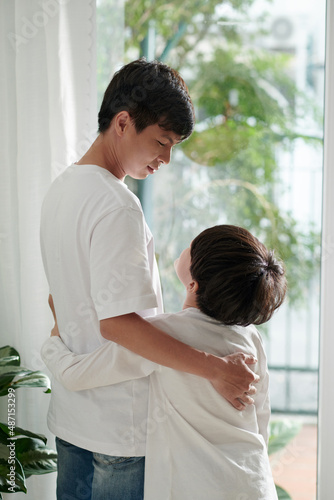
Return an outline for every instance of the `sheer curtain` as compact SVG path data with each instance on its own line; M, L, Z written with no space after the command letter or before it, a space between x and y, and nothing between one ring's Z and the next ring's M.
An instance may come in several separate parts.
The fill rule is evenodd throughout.
M60 173L68 164L81 156L96 135L96 71L95 0L0 0L0 108L1 112L0 133L0 268L1 277L0 296L0 329L1 346L9 344L15 347L21 354L22 364L31 369L45 370L39 354L41 343L48 336L52 320L47 305L48 289L43 270L39 246L39 227L41 203L52 179ZM54 447L53 439L46 427L46 415L49 399L42 389L22 389L17 389L16 425L48 436L49 446ZM55 500L55 474L28 478L28 495L18 494L14 498ZM7 421L7 402L4 397L0 399L1 421Z

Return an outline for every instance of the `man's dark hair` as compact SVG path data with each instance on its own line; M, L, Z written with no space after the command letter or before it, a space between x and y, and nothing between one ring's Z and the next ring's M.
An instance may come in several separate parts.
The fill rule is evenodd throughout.
M158 61L147 62L143 57L126 65L116 72L106 90L98 116L99 132L102 133L106 131L115 115L124 110L128 111L133 121L138 134L150 125L159 124L163 129L171 131L185 139L191 135L194 125L194 108L185 83L177 71Z
M275 311L283 302L287 286L283 263L274 257L273 251L269 251L261 242L245 229L230 225L219 225L205 230L194 239L190 248L191 264L190 271L193 279L198 282L197 305L201 311L227 325L237 325L246 326L250 324L261 324L269 320Z

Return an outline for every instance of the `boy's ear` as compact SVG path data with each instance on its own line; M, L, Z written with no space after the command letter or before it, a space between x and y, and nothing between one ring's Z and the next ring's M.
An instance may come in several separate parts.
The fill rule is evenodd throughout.
M192 294L196 294L197 291L199 287L198 282L196 280L192 280L187 286L187 291Z

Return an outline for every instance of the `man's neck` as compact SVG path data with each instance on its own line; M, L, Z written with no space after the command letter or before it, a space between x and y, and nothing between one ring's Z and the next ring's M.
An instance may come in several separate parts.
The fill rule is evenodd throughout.
M100 134L96 139L89 149L84 155L76 164L79 165L85 165L89 164L96 165L107 170L120 180L124 181L124 175L120 165L117 159L113 149L112 144L108 144L108 142L105 137L104 134Z

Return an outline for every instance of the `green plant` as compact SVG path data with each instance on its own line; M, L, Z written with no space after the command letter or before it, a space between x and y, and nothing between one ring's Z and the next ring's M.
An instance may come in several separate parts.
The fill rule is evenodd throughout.
M289 419L289 420L270 421L269 433L268 454L270 455L277 452L282 449L300 432L302 425L300 422L293 420ZM275 484L278 497L279 500L292 500L291 497L286 490L279 486Z
M46 387L46 393L50 393L50 380L45 374L39 371L32 371L21 366L19 353L11 346L0 347L0 396L8 396L8 423L0 423L0 499L2 499L2 493L27 492L26 479L33 474L44 474L56 471L57 467L57 453L46 446L47 440L45 436L15 426L15 389L21 387Z

